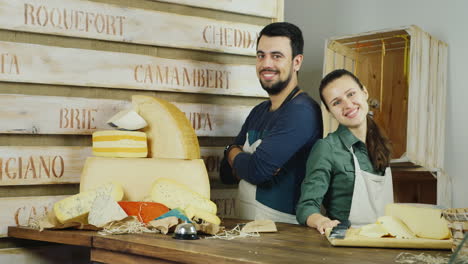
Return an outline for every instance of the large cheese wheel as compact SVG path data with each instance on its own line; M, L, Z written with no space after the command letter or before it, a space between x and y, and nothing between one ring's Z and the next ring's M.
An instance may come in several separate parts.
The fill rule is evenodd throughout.
M124 200L133 201L142 201L150 197L152 184L156 179L163 178L168 178L186 185L193 191L209 199L210 195L210 188L208 175L203 160L199 159L193 160L188 160L148 158L117 158L95 157L89 157L86 161L81 175L80 186L80 191L88 190L107 182L111 181L119 183L124 187Z
M422 238L437 239L445 239L450 237L450 233L447 221L442 216L440 209L424 206L400 204L388 204L385 209L385 214L387 215L396 217L403 221L415 235Z
M93 155L97 156L106 157L147 157L147 139L146 134L142 132L132 131L104 130L106 131L97 131L92 134L92 145Z
M145 119L148 124L148 126L142 130L147 133L149 153L148 157L157 158L192 159L200 159L200 150L197 136L186 116L175 106L171 103L155 97L136 95L132 97L132 102L137 113Z

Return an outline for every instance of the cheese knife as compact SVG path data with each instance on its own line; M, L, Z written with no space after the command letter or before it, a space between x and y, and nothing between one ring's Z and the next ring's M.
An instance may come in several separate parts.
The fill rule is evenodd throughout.
M348 220L343 220L338 225L334 227L330 233L329 238L340 239L344 239L347 231L351 225L351 222Z

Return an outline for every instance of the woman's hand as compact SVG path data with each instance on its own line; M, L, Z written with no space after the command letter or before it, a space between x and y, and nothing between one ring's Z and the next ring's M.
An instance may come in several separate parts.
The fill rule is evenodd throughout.
M318 224L316 228L322 235L324 234L326 229L328 228L332 228L336 226L341 222L337 220L331 220L328 218L322 221L322 222Z
M336 226L341 222L337 220L332 220L320 214L316 213L311 215L310 215L307 220L307 225L311 227L316 228L322 235L324 234L326 229L328 228L332 228Z

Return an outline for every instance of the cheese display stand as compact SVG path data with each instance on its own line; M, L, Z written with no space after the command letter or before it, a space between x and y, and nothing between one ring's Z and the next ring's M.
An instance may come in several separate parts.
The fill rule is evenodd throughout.
M369 92L369 105L374 119L389 137L393 145L393 157L392 164L394 175L396 197L399 202L427 202L450 207L451 203L449 178L444 169L444 151L447 81L447 44L439 40L415 26L404 27L382 30L332 38L327 40L325 44L324 75L335 69L343 68L355 73ZM324 136L335 130L338 124L322 105L324 125Z
M106 139L108 149L114 149L114 152L107 151L107 157L91 157L86 160L81 176L80 185L80 192L95 188L110 181L120 183L124 188L124 200L133 201L144 201L151 193L152 184L159 178L169 178L187 186L193 191L209 199L210 195L210 186L208 174L204 163L200 156L200 151L198 139L193 128L183 113L172 104L164 100L147 96L132 96L134 111L146 121L147 125L141 129L146 132L110 131L100 131L93 133L93 151ZM123 151L118 140L134 142L136 135L132 134L130 140L128 133L141 133L146 136L138 136L135 140L145 139L144 144L149 146L148 157L135 156L131 158L120 158ZM97 141L98 137L105 139ZM140 123L137 118L134 122ZM96 152L101 156L102 152ZM105 137L110 137L113 141Z
M187 216L186 210L191 211L189 219L195 216L206 215L219 225L220 221L216 216L217 209L216 204L210 201L210 184L206 167L200 156L200 150L197 137L193 128L188 120L180 110L172 104L162 99L146 96L133 96L132 100L135 113L135 119L125 121L129 127L138 127L132 122L140 123L139 117L148 125L140 128L145 132L100 131L93 133L93 153L103 156L101 151L95 150L103 147L107 149L105 157L91 157L87 159L82 172L80 184L80 194L68 198L67 207L59 206L62 202L57 203L54 209L56 216L67 214L67 219L74 219L83 215L90 211L97 190L110 182L121 186L121 195L117 198L112 195L115 201L129 201L142 202L148 200L158 203L171 209L180 209ZM135 153L126 149L121 141L131 144L136 140L141 141L151 146L148 157L121 155L128 152ZM127 118L119 113L115 117L111 117L110 122L121 123L118 117ZM80 207L80 211L70 216L70 208ZM107 146L102 146L102 142L106 142ZM66 221L59 219L62 224Z

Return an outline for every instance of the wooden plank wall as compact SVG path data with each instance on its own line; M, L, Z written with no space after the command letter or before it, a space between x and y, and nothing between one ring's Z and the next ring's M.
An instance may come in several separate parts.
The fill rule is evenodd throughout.
M235 186L224 186L218 182L219 163L224 145L230 144L251 108L266 98L255 75L255 47L257 34L264 25L283 19L283 0L265 0L271 8L268 14L262 13L264 4L257 9L250 6L246 12L244 0L231 1L232 9L219 10L216 6L208 6L216 1L196 1L191 4L187 1L65 0L48 0L12 1L0 0L0 139L0 204L12 212L0 218L0 228L18 223L15 217L16 213L33 214L49 206L51 200L77 193L79 171L84 158L90 153L91 139L90 134L94 131L107 128L104 121L115 112L128 106L131 95L137 94L156 96L174 103L184 112L196 130L213 189L213 198L220 208L221 215L236 216L234 209ZM0 248L15 248L15 241L10 238L0 238Z

